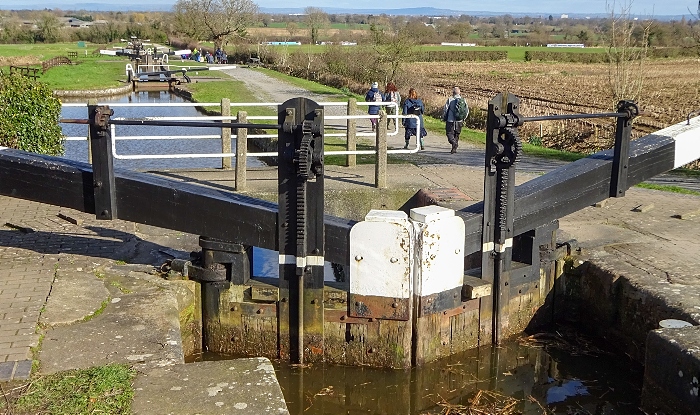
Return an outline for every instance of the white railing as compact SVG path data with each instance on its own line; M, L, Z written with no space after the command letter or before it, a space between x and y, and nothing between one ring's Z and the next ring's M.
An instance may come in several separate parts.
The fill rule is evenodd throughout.
M108 105L112 108L127 107L220 107L222 103L100 103L96 105ZM179 136L116 136L113 131L112 136L114 140L131 140L208 139L221 138L221 135L194 135L190 134ZM237 121L238 116L209 116L203 115L195 117L144 117L140 119L153 121L157 120L186 121ZM325 115L324 120L374 119L378 119L379 115L353 115L331 116ZM256 103L230 103L230 107L272 107L277 108L281 103L270 102ZM357 105L369 105L390 106L394 108L394 113L398 114L398 104L391 102L357 102ZM399 133L398 120L407 117L399 115L388 115L388 119L395 119L394 128L391 132L387 132L387 136L394 136ZM247 120L277 120L277 115L247 116ZM277 132L272 133L254 134L247 135L248 138L277 138ZM323 102L318 104L325 107L332 106L348 106L348 102ZM376 132L356 132L355 137L375 137ZM87 107L87 103L64 103L62 107ZM69 136L64 139L70 141L85 141L88 137L78 136ZM337 133L329 132L324 134L325 137L346 137L348 133ZM349 154L372 154L365 152L341 152L333 151L333 155ZM267 156L271 153L248 153L252 157ZM230 157L224 154L219 154L219 157ZM333 129L337 129L332 126L324 126ZM231 138L238 138L235 134ZM218 126L212 125L213 129ZM114 118L116 120L125 118ZM389 150L394 152L399 150Z
M112 148L112 154L115 159L130 160L157 159L213 158L218 158L227 157L236 158L236 153L205 153L171 154L126 155L117 153L116 144L117 140L167 140L188 138L201 138L218 139L221 135L176 136L118 136L116 133L116 125L111 124ZM324 151L324 155L372 155L376 154L376 150L339 150L335 151ZM420 140L416 140L416 147L412 149L397 149L387 150L387 154L412 154L420 151ZM356 116L331 116L335 119L379 119L380 115L358 115ZM202 119L202 117L148 117L143 120L175 120ZM249 152L245 155L251 157L273 157L278 155L278 152ZM417 131L421 131L420 118L416 115L399 115L396 119L411 118L417 119ZM230 117L214 116L207 119L226 120L235 120L237 117ZM265 138L271 136L266 134L252 134L246 136L249 138ZM123 120L126 118L114 118L114 120ZM232 135L231 138L238 138L238 135ZM256 119L266 119L268 118L260 117ZM248 117L249 120L254 117ZM278 137L275 133L274 137ZM212 127L216 128L215 124Z
M237 159L235 173L236 190L244 190L246 185L247 157L276 157L278 152L247 152L247 138L278 138L278 132L255 134L248 134L247 128L232 136L230 128L222 128L213 122L210 128L221 128L221 134L195 135L190 134L150 136L142 135L118 136L116 125L112 124L110 129L112 138L111 152L114 158L122 160L168 159L221 158L223 168L231 168L231 159ZM388 115L382 110L379 115L324 115L324 121L345 121L347 126L330 125L326 123L323 128L331 131L323 133L325 137L346 137L346 150L324 151L324 155L347 155L346 166L355 166L357 155L376 155L377 173L375 183L377 187L386 187L386 167L388 154L411 154L420 151L420 140L417 136L415 148L407 149L387 149L387 136L396 136L399 132L399 120L407 118L415 118L417 122L417 132L421 131L421 119L418 115ZM221 139L221 152L212 153L160 154L118 154L116 142L123 140L181 140L184 139ZM277 110L280 103L271 102L261 103L230 103L223 99L221 103L111 103L95 105L108 105L113 108L124 107L221 107L221 114L230 114L231 107L265 107ZM276 123L278 119L277 114L249 116L243 111L239 111L237 115L205 116L159 116L137 118L146 121L232 121L246 123L256 120L272 120ZM343 106L347 107L346 113L355 113L358 105L392 106L395 114L399 113L397 104L390 102L356 102L352 99L347 102L334 102L318 103L324 107ZM373 133L357 132L356 121L362 119L376 119L378 128ZM355 137L375 137L375 148L370 150L357 150L355 139ZM394 129L388 133L382 124L390 119L394 119ZM67 141L88 140L85 136L64 137ZM64 107L88 107L85 103L73 104L66 103ZM235 153L231 147L231 138L236 138L238 143ZM113 120L123 120L128 118L118 117ZM344 129L345 133L331 132ZM88 160L92 159L88 149Z

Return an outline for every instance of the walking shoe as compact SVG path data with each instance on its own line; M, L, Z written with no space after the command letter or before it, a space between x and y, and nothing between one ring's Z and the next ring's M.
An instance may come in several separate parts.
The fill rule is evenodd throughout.
M453 147L450 152L450 154L452 154L456 153L456 151Z
M407 144L402 148L404 149L408 149L408 144Z

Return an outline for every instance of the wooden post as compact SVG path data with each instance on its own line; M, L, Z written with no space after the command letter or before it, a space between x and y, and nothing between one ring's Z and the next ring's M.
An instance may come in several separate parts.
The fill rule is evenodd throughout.
M222 149L222 153L231 153L231 128L222 128L221 131ZM226 98L221 98L221 116L230 116L231 113L230 108L230 99ZM222 169L231 169L232 166L231 161L231 157L222 157ZM231 122L230 121L222 121L225 122Z
M356 133L357 119L347 119L347 151L356 151ZM356 115L357 109L357 104L355 98L348 98L347 115L349 116ZM356 165L356 155L348 155L346 161L346 166L350 167Z
M376 153L375 176L375 187L382 189L387 188L387 129L386 125L387 115L384 110L380 110L379 114L379 118L376 131Z
M235 183L235 191L243 191L246 189L247 159L247 144L248 128L237 128L236 151ZM247 123L247 111L239 111L237 114L237 123Z

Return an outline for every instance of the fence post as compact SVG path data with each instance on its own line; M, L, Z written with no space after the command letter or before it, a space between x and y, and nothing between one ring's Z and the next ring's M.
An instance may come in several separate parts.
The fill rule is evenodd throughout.
M222 128L221 131L222 149L222 153L231 153L231 128ZM231 113L230 108L230 99L226 98L221 98L221 116L230 116ZM232 166L231 161L231 157L222 157L222 169L231 169ZM221 122L231 122L229 120Z
M88 153L88 163L92 164L92 145L91 134L91 130L89 127L88 130L87 139L88 145L87 149ZM88 100L88 108L97 106L97 99L93 98ZM88 117L89 119L89 114Z
M387 187L387 127L386 125L387 115L384 110L380 110L376 133L376 153L375 176L375 186L382 189Z
M247 144L248 128L237 128L236 149L235 186L235 191L243 191L246 189L247 171ZM247 123L247 111L238 111L237 116L237 123Z
M357 119L347 119L347 151L356 151L356 131ZM357 109L357 104L355 98L349 98L347 108L347 115L350 116L356 115ZM356 155L352 154L353 155L347 155L346 164L348 167L356 165Z

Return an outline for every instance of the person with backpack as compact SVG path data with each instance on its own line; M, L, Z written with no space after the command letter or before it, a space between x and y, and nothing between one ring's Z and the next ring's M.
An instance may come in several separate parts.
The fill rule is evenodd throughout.
M401 104L401 96L393 82L389 82L386 86L384 97L384 101L393 103L397 106L389 105L387 107L387 115L396 115ZM394 119L387 117L387 129L389 129L392 122L396 125L396 119Z
M383 102L384 98L382 92L378 88L378 82L373 82L371 87L366 94L365 99L366 102ZM376 115L379 113L380 105L368 105L368 115ZM372 131L376 130L378 119L373 118L370 119L372 126Z
M418 94L414 88L409 89L408 97L404 102L402 113L404 115L417 115L420 121L421 128L419 141L421 150L425 149L423 139L428 134L424 127L423 116L425 109L422 100L418 98ZM417 129L418 120L415 117L403 118L403 124L405 128L405 144L404 149L408 149L411 136L418 136Z
M455 154L459 144L459 138L464 120L466 119L469 113L469 109L465 99L460 96L460 87L454 86L452 97L449 97L444 106L442 119L446 122L446 133L448 141L452 147L450 153Z

